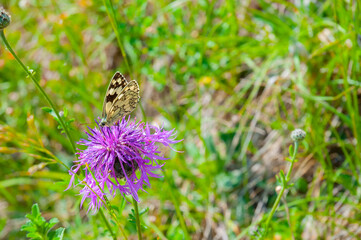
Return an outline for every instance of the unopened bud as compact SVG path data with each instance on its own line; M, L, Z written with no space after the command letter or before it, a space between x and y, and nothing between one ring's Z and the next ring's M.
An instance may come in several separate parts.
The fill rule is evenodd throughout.
M301 129L294 129L296 130L292 131L291 136L292 140L296 142L302 141L305 137L306 136L306 132Z
M9 14L5 11L3 7L0 7L0 30L4 29L5 28L10 24L11 18Z
M278 195L282 189L282 187L280 186L276 186L275 190Z

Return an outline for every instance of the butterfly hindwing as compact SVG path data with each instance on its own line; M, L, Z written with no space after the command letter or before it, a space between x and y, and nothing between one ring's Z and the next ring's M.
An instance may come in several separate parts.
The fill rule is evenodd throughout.
M124 76L119 72L116 72L112 78L108 87L104 100L103 107L102 118L104 118L109 111L114 102L118 97L120 93L125 87L128 83Z
M139 96L139 87L138 83L134 80L128 83L122 90L115 101L113 103L109 110L109 112L106 112L107 118L107 122L108 124L112 124L120 119L124 116L132 112L136 107L140 97Z

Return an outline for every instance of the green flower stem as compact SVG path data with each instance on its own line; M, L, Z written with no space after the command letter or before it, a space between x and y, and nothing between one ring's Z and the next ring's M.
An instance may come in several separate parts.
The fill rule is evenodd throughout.
M139 214L138 205L137 201L133 198L133 204L135 212L136 221L138 236L138 240L141 240L142 238L141 227Z
M294 149L291 161L287 174L285 178L285 181L283 181L283 185L272 208L272 209L266 221L265 228L266 235L269 227L269 224L277 208L286 189L288 189L288 183L290 180L290 175L292 171L295 161L296 154L298 150L298 146L299 146L297 141L295 141L294 145Z
M294 150L293 155L292 157L290 166L288 172L286 176L286 182L287 184L290 180L290 177L293 167L298 149L299 145L297 140L294 145Z
M107 197L105 196L107 195L104 195L105 203L106 201L107 208L109 212L115 221L125 240L127 240L128 239L123 229L123 228L118 219L112 208L110 203Z
M99 212L105 224L112 236L114 240L116 240L116 236L112 230L110 225L108 221L105 216L103 211L101 207L99 210Z
M101 198L89 185L85 183L86 186L91 189L92 192L95 193L98 198L105 204L107 209L108 209L109 213L116 223L122 234L124 238L125 239L127 240L128 239L123 229L123 228L117 218L116 215L113 210L109 201L99 184L90 168L88 164L86 164L86 166L89 172L91 173L92 177L96 184L98 188L102 191L104 200L102 199Z
M64 129L67 136L71 144L74 153L76 152L76 148L69 131L64 122L60 116L58 111L51 100L40 85L39 84L34 77L27 68L18 57L11 47L6 38L3 30L0 30L0 37L3 41L5 45L8 49L27 74L33 81L36 86L41 93L45 98L51 107L54 111L63 129Z
M117 26L118 25L116 17L114 8L111 0L103 0L106 10L112 26L114 32L115 32L117 40L121 53L126 65L129 74L130 76L132 72L124 49L121 38L121 34ZM140 221L139 214L138 205L137 201L133 198L133 204L135 211L136 222L138 234L138 239L141 240L142 238ZM144 118L145 115L144 110L141 104L140 105L142 112Z

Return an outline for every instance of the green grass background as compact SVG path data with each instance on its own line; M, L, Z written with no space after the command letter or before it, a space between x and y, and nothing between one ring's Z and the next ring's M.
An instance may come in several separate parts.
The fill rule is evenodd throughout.
M163 1L149 0L123 1L113 0L111 8L109 1L65 0L2 0L1 4L12 14L12 24L4 30L8 40L25 65L34 71L37 79L56 105L69 119L73 119L71 134L76 141L83 137L87 125L94 127L94 120L101 115L102 101L109 81L115 71L120 71L129 79L136 79L140 85L141 104L133 114L137 119L165 126L167 130L175 128L183 141L175 146L181 153L165 152L171 158L165 162L163 178L151 180L151 188L140 194L140 209L149 209L142 217L144 239L249 239L258 229L259 222L266 217L275 199L276 174L287 166L288 147L292 142L288 135L295 128L303 128L307 133L306 140L301 144L297 163L292 176L295 186L286 194L287 208L282 202L271 223L271 235L276 239L352 239L361 238L360 213L361 122L360 115L361 92L360 71L361 38L360 19L361 0L341 1L272 1L192 0ZM60 220L59 226L65 227L65 239L112 239L100 215L86 214L87 202L83 210L79 208L81 197L77 195L80 188L64 191L70 178L65 167L53 161L57 158L70 167L75 159L66 136L61 133L54 118L41 108L49 106L2 43L0 52L0 239L22 239L26 235L19 230L34 203L38 203L44 217L48 219L55 217ZM136 228L127 220L133 205L123 202L120 195L111 201L130 239L136 239ZM122 55L122 47L127 58L128 66ZM114 13L112 22L106 12ZM111 222L115 232L117 227Z

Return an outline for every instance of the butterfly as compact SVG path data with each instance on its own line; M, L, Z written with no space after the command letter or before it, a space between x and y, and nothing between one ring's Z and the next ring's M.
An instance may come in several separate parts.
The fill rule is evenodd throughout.
M139 86L135 79L129 82L128 82L122 74L117 71L112 78L109 85L104 99L103 106L102 117L100 123L101 126L110 126L112 125L121 119L126 115L131 113L136 107L140 99L139 92Z

